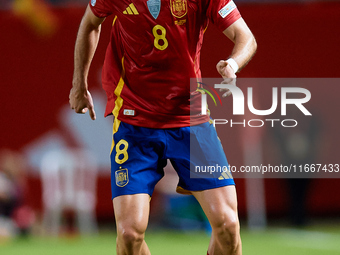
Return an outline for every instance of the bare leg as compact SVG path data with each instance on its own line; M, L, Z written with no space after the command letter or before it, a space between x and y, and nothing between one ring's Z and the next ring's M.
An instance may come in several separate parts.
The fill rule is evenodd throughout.
M117 197L113 199L113 206L116 220L117 230L117 255L150 255L150 252L144 239L144 234L146 230L148 223L150 205L149 204L150 196L147 194L137 194L133 195L125 195Z
M237 202L235 186L226 186L224 187L196 192L192 192L200 204L208 219L212 227L212 234L208 250L209 255L242 255L242 248L240 234L240 229L237 208Z

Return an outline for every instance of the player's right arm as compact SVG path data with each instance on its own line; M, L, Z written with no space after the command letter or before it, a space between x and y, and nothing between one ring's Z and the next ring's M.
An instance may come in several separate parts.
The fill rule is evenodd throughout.
M252 33L243 19L244 18L240 18L236 21L226 29L222 32L234 43L234 47L231 55L230 56L237 64L239 68L238 71L242 69L251 59L255 53L257 48L257 44L255 39ZM232 78L236 78L235 72L225 60L221 60L217 65L217 69L219 73L220 73L222 77Z
M75 110L76 113L85 113L89 110L90 116L94 121L96 117L94 107L91 95L88 89L87 79L90 66L91 63L98 44L101 29L101 25L105 18L99 18L93 14L89 6L88 6L80 24L75 45L74 58L74 70L73 77L72 88L70 92L69 99L70 107Z

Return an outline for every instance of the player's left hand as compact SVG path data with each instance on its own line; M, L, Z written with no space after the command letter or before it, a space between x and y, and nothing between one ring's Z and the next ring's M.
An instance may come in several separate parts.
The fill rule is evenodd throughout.
M85 92L74 87L72 87L69 97L69 101L71 109L75 109L73 110L77 113L85 114L88 110L90 116L92 120L96 120L96 115L94 110L94 106L92 97L89 91L87 89Z
M224 80L223 80L222 84L228 84L237 86L236 85L236 77L237 77L232 68L228 63L228 62L224 60L221 60L217 63L216 68L217 70ZM222 97L226 97L231 95L232 94L230 90L228 89L220 89L221 92L225 92L222 95Z

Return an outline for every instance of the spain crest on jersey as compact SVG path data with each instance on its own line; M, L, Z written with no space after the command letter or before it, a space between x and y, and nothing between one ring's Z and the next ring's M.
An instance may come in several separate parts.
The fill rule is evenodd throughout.
M187 0L170 0L170 7L172 15L177 18L181 18L187 14L187 9L188 11L187 4Z
M150 13L153 17L154 19L158 19L157 18L160 12L161 2L161 0L148 0L147 3L148 8Z
M116 171L115 172L115 177L116 185L120 187L123 187L128 184L129 180L128 173L128 169L124 168L126 169L120 169Z

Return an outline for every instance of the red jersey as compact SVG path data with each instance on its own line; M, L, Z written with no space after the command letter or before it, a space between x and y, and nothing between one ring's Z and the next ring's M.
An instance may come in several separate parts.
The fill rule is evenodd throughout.
M197 89L197 84L190 82L190 78L201 79L200 64L200 53L204 32L210 19L222 32L234 22L241 17L233 1L228 0L97 0L92 0L90 6L93 13L98 17L106 17L114 14L110 43L107 48L102 75L102 84L108 99L105 116L112 114L119 120L133 125L154 128L173 128L200 124L209 120L209 115L201 115L201 96Z

